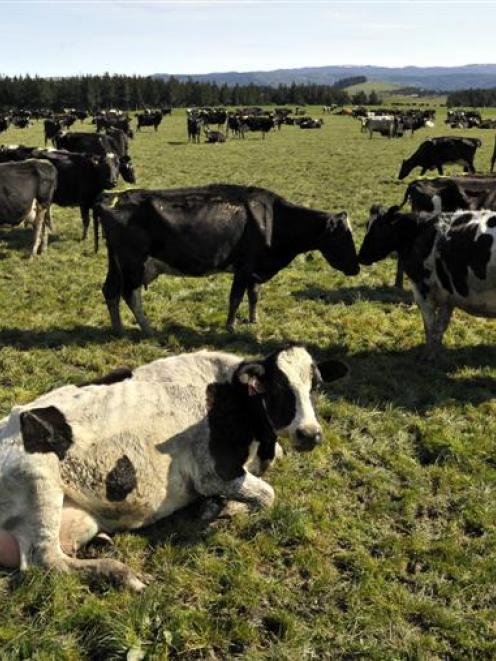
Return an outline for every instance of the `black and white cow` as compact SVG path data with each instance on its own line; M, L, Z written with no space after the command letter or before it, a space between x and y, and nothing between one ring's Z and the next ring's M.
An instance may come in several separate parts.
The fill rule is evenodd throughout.
M152 577L136 574L124 564L111 558L79 559L74 554L97 535L145 527L202 497L220 497L248 509L269 508L274 502L274 490L261 476L277 456L277 436L288 436L297 451L310 450L322 441L322 429L317 420L311 398L312 390L321 379L334 380L347 374L347 368L339 361L328 361L321 370L304 348L296 346L277 351L263 360L243 360L233 354L202 352L151 363L135 370L124 370L81 387L70 385L48 392L27 405L14 407L9 416L0 421L0 565L25 570L34 565L58 571L88 571L141 592Z
M250 322L255 324L259 285L270 279L301 253L319 249L330 265L349 275L356 275L359 270L352 233L346 212L335 214L294 205L273 192L260 188L223 184L214 184L206 187L165 190L134 190L115 195L104 195L102 201L94 209L95 218L101 221L107 242L109 261L107 276L103 289L114 331L120 333L122 329L119 309L121 296L125 300L143 331L150 334L151 329L143 311L141 300L141 288L148 285L161 273L196 276L231 270L234 274L230 297L227 329L233 330L237 310L247 290Z
M443 175L443 165L449 163L462 163L465 172L475 173L475 168L473 163L476 150L481 146L481 141L475 138L455 137L438 137L428 139L421 144L410 158L403 160L398 179L404 179L415 167L421 167L421 175L423 175L429 170L437 168L440 175Z
M187 126L188 142L191 142L199 144L201 141L201 131L203 124L203 118L195 112L193 111L187 113Z
M157 131L163 117L161 111L155 111L153 112L145 113L136 115L137 123L137 131L140 131L142 127L147 126L153 126L154 130Z
M50 207L53 199L57 181L57 171L52 165L44 161L36 159L29 159L22 162L12 162L0 163L0 225L15 226L24 223L33 225L34 233L34 238L31 257L43 253L47 246L51 226Z
M420 214L402 214L397 206L387 209L377 206L372 206L367 231L358 258L361 264L367 265L383 259L394 251L398 252L406 273L411 280L415 298L423 316L428 357L433 358L440 347L454 308L458 307L475 316L496 317L496 212L488 210L474 211L461 211L424 217Z
M130 156L128 152L128 147L129 143L127 135L120 129L116 128L110 128L103 136L101 133L79 132L58 133L53 140L57 149L80 153L94 154L100 156L113 155L117 156L118 160L119 173L127 183L136 183L136 178L133 164Z
M49 162L56 170L57 174L55 191L53 195L53 204L64 207L79 207L83 224L83 239L86 239L90 221L90 210L94 205L97 199L104 190L114 188L117 183L119 162L113 154L100 156L76 153L60 150L45 150L29 147L1 147L0 149L0 162L13 161L22 161L28 158L34 158ZM98 243L97 231L95 226L95 251ZM53 230L53 224L50 219L50 226Z
M361 127L361 131L368 131L370 140L372 137L374 132L377 132L389 138L399 136L403 134L403 126L400 120L396 117L392 115L384 115L382 116L369 116L363 119Z

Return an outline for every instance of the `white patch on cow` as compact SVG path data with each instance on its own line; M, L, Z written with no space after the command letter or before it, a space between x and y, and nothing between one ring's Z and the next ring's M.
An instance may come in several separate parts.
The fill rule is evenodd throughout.
M13 144L8 144L10 145L6 145L6 148L10 150L14 150L19 148L19 145Z
M432 219L440 215L442 211L442 201L440 195L434 194L431 200L433 206L433 210L429 212L423 211L419 212L419 216L423 221L427 221Z
M425 127L432 128L436 127L435 126L434 122L427 120L425 123Z
M294 393L296 409L294 417L290 424L283 430L277 430L278 433L286 434L295 439L297 430L321 432L321 428L317 421L315 413L310 396L312 381L312 368L313 360L309 353L303 347L293 347L280 353L277 358L277 366L287 378Z

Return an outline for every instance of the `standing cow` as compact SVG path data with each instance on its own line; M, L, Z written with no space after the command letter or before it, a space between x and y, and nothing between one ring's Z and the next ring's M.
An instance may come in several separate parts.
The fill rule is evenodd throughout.
M108 270L103 289L114 332L121 333L122 329L119 307L123 296L144 333L152 333L143 311L140 291L162 273L197 276L230 270L235 271L230 296L227 329L233 330L237 311L246 291L248 295L250 323L255 323L259 287L291 262L298 254L319 249L330 265L349 275L356 275L359 271L352 233L346 212L332 214L295 205L266 189L223 184L215 184L204 187L166 190L134 190L115 195L104 195L100 204L94 208L95 218L101 221L107 242L108 256Z
M111 558L79 559L74 553L100 533L137 529L152 524L201 497L219 496L252 509L270 507L274 500L274 489L260 477L276 456L277 436L288 435L296 451L310 450L322 441L322 432L312 404L311 391L323 377L332 380L344 376L348 369L336 360L323 365L322 373L305 348L293 346L258 360L243 360L233 354L217 353L180 357L179 371L165 361L133 370L124 370L81 387L70 385L53 390L26 405L15 407L7 418L0 421L0 565L24 570L33 565L59 571L88 571L141 592L152 577L138 575L121 562Z
M21 162L8 162L0 164L0 225L16 226L22 223L33 224L34 236L31 258L44 252L47 246L51 223L50 210L57 182L57 171L50 163L36 159L28 159Z
M365 266L381 260L394 251L398 252L407 274L411 280L415 298L423 317L426 338L427 358L434 358L442 343L442 339L455 306L473 315L483 317L496 317L496 212L487 210L477 211L463 211L426 218L418 214L402 214L397 206L386 209L379 206L372 206L366 234L358 256L359 262Z
M421 144L412 156L407 159L403 160L398 179L404 179L415 167L420 167L422 176L429 170L437 168L440 175L443 175L443 165L449 163L462 163L465 172L475 173L475 168L473 163L476 150L481 146L481 141L475 138L455 137L439 137L428 139Z

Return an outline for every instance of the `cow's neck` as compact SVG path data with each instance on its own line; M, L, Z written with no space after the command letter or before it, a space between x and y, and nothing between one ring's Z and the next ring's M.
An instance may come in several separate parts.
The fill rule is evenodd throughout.
M432 226L432 221L421 221L416 214L398 214L399 218L395 225L395 244L394 248L398 253L401 258L405 259L409 257L415 248L416 241L427 229Z

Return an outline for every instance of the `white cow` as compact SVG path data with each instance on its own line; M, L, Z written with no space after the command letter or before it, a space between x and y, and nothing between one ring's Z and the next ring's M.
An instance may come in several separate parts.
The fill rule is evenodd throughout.
M347 368L335 360L317 366L303 347L293 347L276 352L265 359L244 361L235 355L217 352L199 352L156 361L133 370L122 369L92 384L65 386L45 394L29 404L14 408L9 416L0 422L0 561L1 565L25 569L32 564L60 570L90 570L141 591L150 577L136 575L123 564L113 559L77 559L73 553L98 534L138 528L151 524L202 496L219 496L255 507L270 507L275 499L272 487L260 477L277 455L276 435L289 435L296 450L310 450L321 441L322 433L311 402L311 389L323 377L329 381L345 375Z

